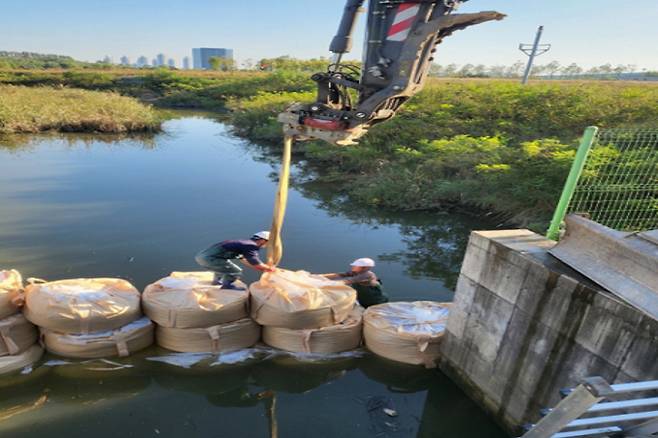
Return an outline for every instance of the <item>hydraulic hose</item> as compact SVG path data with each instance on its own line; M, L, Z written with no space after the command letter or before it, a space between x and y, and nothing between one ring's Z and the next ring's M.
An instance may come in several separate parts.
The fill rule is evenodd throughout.
M289 184L291 157L291 153L293 140L292 136L286 135L284 139L284 144L282 162L280 173L278 190L275 197L272 223L270 231L271 234L267 250L267 258L268 264L275 266L281 261L283 254L283 245L281 237L281 232L286 212Z

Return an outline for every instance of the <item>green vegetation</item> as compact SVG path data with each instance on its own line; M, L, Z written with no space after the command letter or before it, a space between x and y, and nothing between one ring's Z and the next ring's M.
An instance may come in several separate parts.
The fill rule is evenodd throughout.
M144 86L149 90L155 91L159 95L158 104L166 106L199 108L208 109L229 109L228 101L240 100L250 98L260 94L271 95L288 92L294 92L302 89L311 90L312 84L304 84L307 80L307 75L290 72L276 72L271 74L235 72L219 73L214 76L191 76L169 71L157 71L144 76Z
M232 71L236 69L235 60L231 58L217 57L212 57L209 59L210 69L217 71Z
M626 127L655 121L658 116L658 87L625 83L582 83L552 82L524 87L508 81L454 80L434 80L425 91L411 101L394 120L376 127L356 146L339 148L316 142L303 143L299 152L324 178L343 183L343 193L363 204L402 210L429 210L468 206L481 211L498 213L503 218L541 231L545 230L574 156L578 139L585 127L592 124L604 127ZM249 99L234 100L230 102L235 111L232 120L237 133L258 141L276 144L280 143L280 130L275 115L290 102L313 99L312 93L278 93L257 94ZM612 157L603 150L593 152L595 160L605 163Z
M94 90L107 90L140 98L160 106L214 110L225 110L229 99L243 99L262 93L292 92L302 90L311 90L313 86L306 73L283 70L271 73L252 72L190 71L178 72L167 69L154 69L70 70L0 70L0 83L12 85L70 87Z
M265 71L278 71L303 72L313 74L317 72L324 71L331 62L328 58L318 58L303 60L292 58L288 56L283 56L275 58L267 58L259 60L259 68ZM360 61L346 61L351 64L360 64Z
M160 125L159 117L153 109L132 98L118 95L114 93L68 89L57 89L41 87L33 88L10 86L0 86L0 134L15 133L31 133L52 130L67 132L92 132L115 133L158 130Z
M90 66L94 64L81 62L76 60L71 57L67 56L48 54L43 54L28 52L16 52L0 51L0 68L29 69L44 69L67 68L77 68Z
M425 91L409 102L395 119L373 128L358 146L340 148L317 142L300 143L296 147L297 155L317 180L339 182L340 194L363 205L401 210L430 210L465 207L469 210L497 214L500 220L508 220L543 231L550 217L572 160L579 137L586 126L593 124L603 127L627 127L654 122L658 116L658 86L649 83L548 81L521 87L516 81L467 79L431 79ZM276 119L277 114L293 101L312 101L314 86L308 71L314 64L295 66L293 59L262 60L272 66L273 72L211 72L123 69L101 70L26 71L0 70L0 82L17 85L44 85L107 90L138 97L161 106L224 110L237 135L278 148L281 142L281 129ZM610 156L602 153L594 158L606 163Z

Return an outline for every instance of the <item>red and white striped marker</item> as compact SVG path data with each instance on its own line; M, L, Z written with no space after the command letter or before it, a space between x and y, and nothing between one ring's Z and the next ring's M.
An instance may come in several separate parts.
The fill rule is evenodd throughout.
M407 2L399 5L392 25L388 32L387 39L389 41L402 41L406 40L415 19L420 9L420 3Z

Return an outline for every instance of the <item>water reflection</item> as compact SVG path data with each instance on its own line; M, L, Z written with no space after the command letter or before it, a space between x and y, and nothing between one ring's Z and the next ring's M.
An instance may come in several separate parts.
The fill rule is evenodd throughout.
M50 366L39 366L31 375L0 377L0 433L15 437L56 436L82 437L91 434L98 437L113 436L121 429L123 436L161 435L165 437L188 436L215 436L220 425L226 436L298 436L307 427L314 437L357 436L400 437L500 437L504 436L455 385L437 371L394 363L368 354L334 360L311 362L291 356L279 356L263 360L252 359L233 364L212 365L213 360L203 361L189 369L145 360L164 351L154 347L131 358L103 361L73 361L69 363L48 357L43 360ZM118 418L122 419L122 425L115 424Z
M155 149L157 145L157 138L167 133L143 133L121 134L103 134L81 133L72 134L56 133L45 133L37 135L13 134L4 134L0 135L0 148L10 152L21 153L33 152L41 145L45 143L55 143L64 145L70 148L77 148L82 147L90 149L99 145L113 146L117 146L128 141L133 145L146 149Z
M357 358L351 358L311 363L300 361L293 357L283 356L259 363L253 369L253 376L256 383L261 386L276 391L295 394L303 394L331 381L337 380L345 376L347 372L356 368Z
M404 248L379 255L379 259L402 264L405 268L405 274L413 278L422 278L439 279L448 289L454 289L470 233L473 229L495 229L494 223L486 218L458 213L426 212L394 212L355 205L331 189L330 185L311 182L301 182L294 185L296 189L301 191L305 197L318 201L317 206L328 211L334 215L340 215L347 218L351 221L363 223L373 227L384 226L397 226Z

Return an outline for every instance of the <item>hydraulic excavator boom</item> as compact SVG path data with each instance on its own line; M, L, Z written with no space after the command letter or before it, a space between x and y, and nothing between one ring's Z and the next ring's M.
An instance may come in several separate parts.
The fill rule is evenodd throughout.
M278 117L283 124L285 134L300 140L309 139L320 139L338 145L351 145L364 135L371 126L390 119L407 100L421 90L427 77L437 44L454 31L491 20L501 20L505 16L497 12L483 12L468 14L458 14L452 13L462 1L440 0L369 0L367 23L362 67L343 63L342 56L351 50L354 27L365 0L348 0L338 30L329 47L334 56L326 72L319 72L312 76L318 87L316 103L295 103Z

